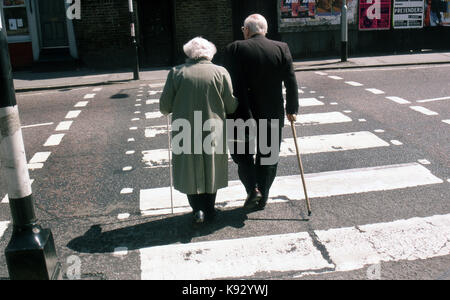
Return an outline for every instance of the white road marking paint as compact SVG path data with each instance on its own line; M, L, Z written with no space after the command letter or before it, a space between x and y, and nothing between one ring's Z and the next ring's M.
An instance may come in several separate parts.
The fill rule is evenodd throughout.
M441 121L447 124L450 124L450 119L446 119L448 120L443 120Z
M447 240L450 233L450 215L438 215L424 218L415 218L384 223L314 231L329 258L325 258L314 244L310 233L304 232L244 238L158 246L140 249L141 263L141 280L200 280L226 278L238 278L250 276L263 272L297 272L299 277L309 274L313 271L326 269L330 272L359 270L367 265L406 260L419 260L450 255L450 245Z
M351 113L353 111L349 110L345 110L342 112L347 113Z
M139 121L141 119L139 118L135 118L131 119L131 121Z
M419 159L418 162L423 165L430 165L431 163L431 162L425 159Z
M64 118L69 119L77 118L81 112L81 110L75 110L73 111L69 111L66 116L66 117Z
M59 123L55 130L56 131L65 131L69 130L71 126L73 123L73 121L63 121Z
M4 233L8 227L8 226L10 222L8 221L1 221L0 224L0 239L1 239Z
M429 116L438 115L438 113L430 110L424 107L420 106L411 106L409 107L413 110Z
M318 71L319 72L315 72L315 74L323 76L329 75L327 73Z
M315 94L317 92L315 91L310 91L311 94Z
M165 125L161 126L153 126L145 128L145 137L148 138L152 138L158 135L163 134L167 134L167 126L163 126Z
M143 100L141 99L136 99L136 102L141 102Z
M129 194L133 193L134 189L132 188L123 188L120 192L120 194Z
M149 84L149 87L152 88L157 88L164 87L165 85L165 83L156 83L152 84Z
M299 106L302 107L315 106L319 106L324 105L324 103L320 101L315 98L299 98Z
M146 104L149 105L155 104L159 104L159 101L161 100L157 99L148 99L150 100L146 100Z
M390 97L386 97L386 99L393 101L399 104L408 104L412 103L402 98L394 96L388 96Z
M143 105L141 104L135 104L135 107L139 107Z
M364 119L358 119L359 122L366 122L368 120Z
M416 101L419 103L433 102L435 101L450 100L450 97L442 97L438 98L436 98L421 100Z
M87 101L82 101L78 102L78 103L73 106L77 108L82 107L86 107L89 102Z
M153 150L150 150L142 151L142 162L149 168L163 167L167 167L169 162L169 153L168 149L157 149Z
M338 105L338 103L336 102L331 102L330 105Z
M308 196L312 198L327 197L391 190L442 183L443 181L435 176L423 166L417 163L390 165L377 167L324 172L312 174L306 174L305 178L308 189ZM170 187L157 188L140 190L140 208L142 215L155 215L170 214L171 201L170 194ZM269 203L287 202L286 198L293 200L304 200L303 191L300 186L301 178L299 174L292 176L281 176L276 178L270 192ZM238 207L243 205L246 193L240 180L230 181L228 187L220 190L217 196L216 205L224 207ZM191 212L186 195L174 190L173 195L175 212Z
M126 141L131 142L135 142L135 139L134 138L130 138Z
M352 86L358 87L361 86L363 86L363 84L353 81L348 81L344 83L351 85Z
M300 149L300 153L305 154L321 153L352 150L373 148L378 147L385 147L390 145L375 135L376 134L366 131L354 132L349 133L325 135L311 136L298 138L298 143ZM285 156L296 155L295 143L293 138L288 138L283 141L281 145L280 156Z
M117 218L120 220L126 219L130 217L130 214L128 213L121 213L123 214L119 214Z
M128 248L126 247L118 247L114 249L113 257L114 256L119 257L126 256L128 253Z
M124 172L130 171L134 168L131 166L127 166L122 169Z
M162 91L149 91L149 95L155 95L159 93L162 93Z
M131 151L126 151L125 155L126 154L127 155L131 155L135 154L135 151L133 150L129 150Z
M317 125L330 124L347 122L351 122L353 120L352 119L345 115L339 112L328 112L326 113L303 114L298 115L295 124L304 125ZM290 125L290 122L286 120L285 123L286 125Z
M368 91L376 95L383 94L384 94L384 91L378 89L372 88L367 89L365 90Z
M338 76L327 76L330 78L336 80L341 80L344 79Z
M29 165L36 166L32 169L41 168L43 167L43 163L45 163L51 154L51 152L37 152L32 158L29 162Z
M96 96L95 92L94 94L88 94L84 96L84 99L92 99Z
M101 88L94 88L93 91L95 92L99 92L103 89Z
M134 131L138 129L138 127L130 127L129 129L130 131Z
M383 133L386 131L382 129L375 129L374 132L379 133Z
M21 126L22 130L23 129L38 127L45 126L49 126L55 124L52 122L48 122L50 123L44 123L31 125Z
M324 99L326 97L322 96L317 97L320 99Z
M54 134L49 137L44 145L45 147L56 146L57 146L61 143L62 139L65 135L66 134Z
M403 143L397 140L391 140L390 142L394 145L400 146L398 145L403 145Z
M160 118L164 116L161 112L157 111L155 112L149 112L145 113L146 119L155 119Z
M142 112L140 111L135 111L134 114L140 114Z

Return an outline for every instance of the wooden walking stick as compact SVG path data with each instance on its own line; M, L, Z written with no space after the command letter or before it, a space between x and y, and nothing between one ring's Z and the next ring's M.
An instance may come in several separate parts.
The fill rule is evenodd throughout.
M171 206L171 213L174 214L173 199L173 177L172 173L171 154L171 141L170 122L170 115L168 115L167 118L167 122L168 142L168 148L169 164L169 168L170 184L170 188Z
M307 194L306 185L305 181L303 168L299 150L298 146L296 130L295 128L294 121L291 120L290 123L291 123L291 127L294 138L294 140L297 156L299 166L302 180L304 192L306 203L308 214L308 216L311 216L311 207L309 199Z

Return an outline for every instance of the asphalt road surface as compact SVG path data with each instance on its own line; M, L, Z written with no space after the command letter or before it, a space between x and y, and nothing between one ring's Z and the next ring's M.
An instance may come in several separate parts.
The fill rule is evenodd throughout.
M158 113L158 101L164 82L141 82L95 87L17 94L18 102L37 215L42 226L52 230L65 279L372 279L450 279L450 134L450 65L426 66L297 72L300 92L300 113L296 126L313 214L308 218L290 126L285 126L277 178L271 190L269 203L264 211L246 213L241 207L246 195L238 179L236 165L229 163L229 187L218 192L217 207L222 209L216 222L201 229L195 229L190 225L191 215L186 197L173 190L174 215L171 211L171 195L168 156L167 119ZM0 278L8 278L4 252L12 232L6 186L0 181Z

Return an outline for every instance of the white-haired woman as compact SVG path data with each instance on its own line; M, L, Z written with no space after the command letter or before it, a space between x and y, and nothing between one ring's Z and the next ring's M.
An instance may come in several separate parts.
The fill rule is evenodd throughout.
M185 44L183 49L188 58L185 64L172 68L168 75L164 89L160 99L160 111L166 115L172 113L172 133L173 141L172 148L173 178L174 188L181 192L186 194L193 211L193 223L200 223L214 219L216 212L214 207L217 190L228 186L228 157L226 147L226 115L234 112L238 104L233 95L232 85L230 76L226 69L210 62L217 51L215 45L203 38L197 37Z

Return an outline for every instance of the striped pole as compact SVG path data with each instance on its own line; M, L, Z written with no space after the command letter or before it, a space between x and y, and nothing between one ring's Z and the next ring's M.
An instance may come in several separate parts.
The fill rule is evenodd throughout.
M140 79L139 72L139 54L137 41L136 36L136 26L135 28L136 22L135 23L136 19L134 12L133 4L133 0L128 0L129 2L129 10L131 25L131 33L132 45L134 49L135 55L134 67L133 72L134 76L134 80L138 80Z
M9 273L11 280L27 280L32 279L43 280L56 279L60 278L60 264L57 258L52 234L49 229L42 229L37 223L32 195L31 184L28 171L24 145L12 76L11 65L8 50L8 45L5 34L2 30L0 21L0 163L1 161L0 172L2 180L6 182L13 224L13 230L11 239L5 251L5 255Z

